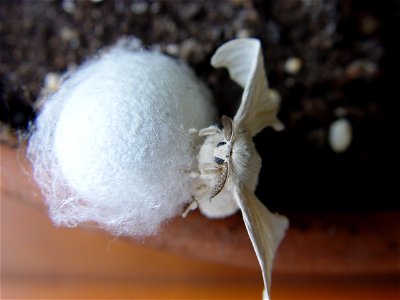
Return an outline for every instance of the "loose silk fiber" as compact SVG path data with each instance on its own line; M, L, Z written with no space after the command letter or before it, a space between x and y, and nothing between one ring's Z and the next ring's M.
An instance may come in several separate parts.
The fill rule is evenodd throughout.
M215 110L212 105L210 93L186 65L159 53L144 51L133 51L123 46L115 46L105 54L87 62L65 80L57 92L49 96L35 123L28 147L28 155L32 164L35 178L39 184L46 199L51 217L55 224L74 227L83 222L93 222L116 235L141 236L155 234L164 221L181 213L185 203L190 202L193 192L189 172L196 167L197 142L195 137L188 132L190 128L204 128L215 122Z

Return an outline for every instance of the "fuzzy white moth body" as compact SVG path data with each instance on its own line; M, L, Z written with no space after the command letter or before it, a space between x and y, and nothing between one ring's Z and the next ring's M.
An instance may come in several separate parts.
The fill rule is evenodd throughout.
M220 129L214 125L214 132L208 133L198 155L199 178L198 184L210 187L207 192L203 192L197 195L199 208L204 215L211 218L221 218L231 215L236 212L239 208L234 198L234 191L233 187L244 185L254 193L258 181L258 177L261 165L261 159L256 150L253 142L250 136L238 128L233 127L232 120L223 116L223 123L230 124Z

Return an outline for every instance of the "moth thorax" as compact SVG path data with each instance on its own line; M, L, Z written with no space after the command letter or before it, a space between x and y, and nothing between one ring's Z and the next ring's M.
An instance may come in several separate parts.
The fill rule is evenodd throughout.
M258 181L258 177L261 167L261 159L259 155L256 150L255 146L251 138L246 134L246 133L242 132L237 134L234 143L232 147L231 158L232 170L233 176L238 182L236 183L245 184L250 190L254 191L257 185Z

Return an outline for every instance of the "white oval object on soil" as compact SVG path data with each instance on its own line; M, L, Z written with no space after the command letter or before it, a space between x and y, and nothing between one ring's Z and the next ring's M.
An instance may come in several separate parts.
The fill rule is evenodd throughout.
M329 130L329 135L328 137L329 143L333 151L337 153L342 153L346 151L349 147L351 143L352 139L352 127L349 121L345 118L341 118L331 123Z

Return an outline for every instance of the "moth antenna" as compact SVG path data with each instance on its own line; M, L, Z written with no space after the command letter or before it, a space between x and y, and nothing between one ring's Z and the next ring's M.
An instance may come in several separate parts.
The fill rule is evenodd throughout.
M228 141L231 141L233 136L233 123L232 119L224 115L223 115L221 119L221 122L224 128L225 135L225 139Z
M222 166L221 164L220 172L221 171L218 177L217 176L217 181L215 187L213 188L210 200L219 194L225 185L226 182L228 177L229 171L229 162L225 162Z

